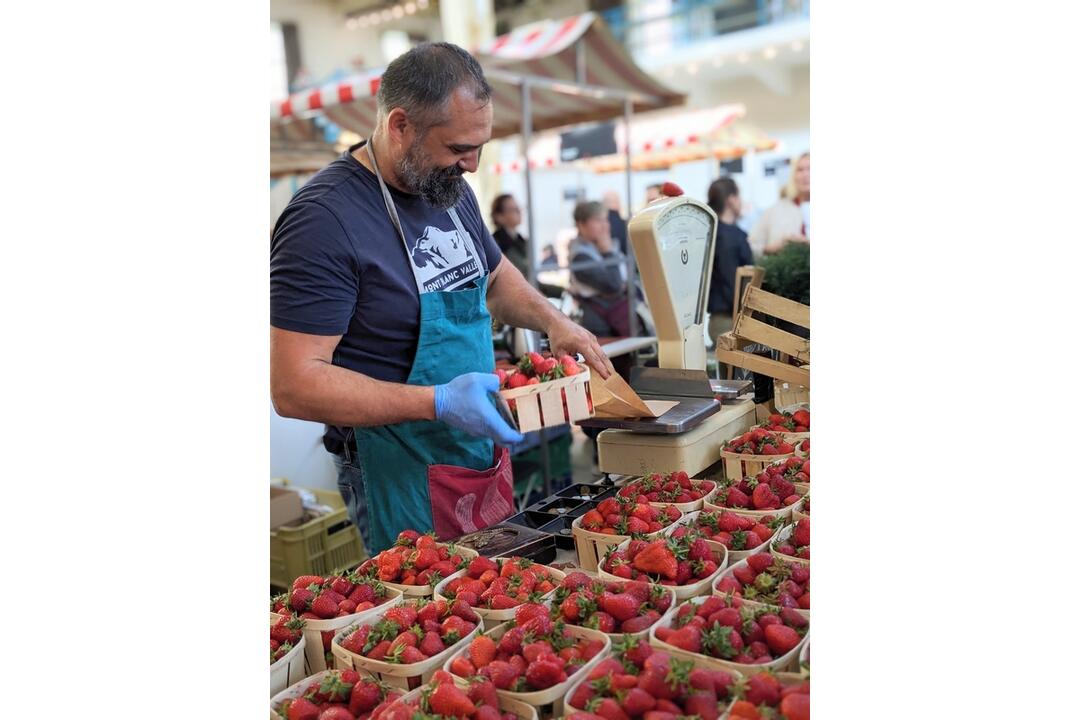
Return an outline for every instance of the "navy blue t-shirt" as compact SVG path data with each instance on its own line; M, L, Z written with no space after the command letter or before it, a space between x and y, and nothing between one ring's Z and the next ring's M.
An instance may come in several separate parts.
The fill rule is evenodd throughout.
M419 295L409 256L389 218L376 176L349 153L345 153L309 180L295 195L276 223L271 244L270 279L271 325L281 329L317 335L343 335L333 355L333 363L383 381L405 383L413 363L419 335ZM437 256L415 261L433 274L459 251L454 224L447 211L430 208L421 198L389 188L413 256L433 248ZM503 256L485 226L474 194L468 187L455 211L481 257L484 273L497 266ZM446 275L434 275L434 282L444 282Z
M735 288L735 277L737 268L746 265L753 265L753 255L747 239L747 233L737 226L720 221L718 223L712 275L711 280L708 307L709 313L732 313Z

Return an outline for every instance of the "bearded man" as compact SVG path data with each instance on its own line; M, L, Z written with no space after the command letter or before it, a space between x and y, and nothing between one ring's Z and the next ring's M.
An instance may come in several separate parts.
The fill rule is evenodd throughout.
M424 43L393 61L385 70L377 95L378 112L375 131L312 178L294 197L276 224L271 246L271 393L275 409L283 416L326 423L324 442L339 467L339 489L371 555L392 545L401 529L433 530L443 540L501 521L514 512L508 446L523 439L498 413L491 397L498 390L491 339L492 314L508 325L546 332L555 356L578 352L604 378L612 368L593 335L562 315L505 260L483 222L477 201L462 174L476 171L483 146L490 140L493 114L491 88L475 58L450 43Z

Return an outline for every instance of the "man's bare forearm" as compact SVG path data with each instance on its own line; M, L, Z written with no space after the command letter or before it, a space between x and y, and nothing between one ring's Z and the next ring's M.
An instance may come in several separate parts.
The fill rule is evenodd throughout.
M417 420L434 420L434 389L430 386L418 386L380 381L367 376L314 358L294 371L291 378L271 377L272 393L275 409L283 416L341 426L377 426Z
M565 317L537 290L523 277L519 270L507 262L500 269L497 277L490 287L487 298L489 310L494 317L507 325L549 333L552 322Z

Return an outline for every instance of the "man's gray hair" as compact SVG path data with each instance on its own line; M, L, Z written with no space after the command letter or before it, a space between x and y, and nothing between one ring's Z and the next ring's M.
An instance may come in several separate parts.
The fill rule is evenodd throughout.
M445 122L449 119L449 103L452 95L457 88L464 86L478 102L490 102L492 90L475 58L459 46L445 42L421 43L391 62L384 72L376 97L380 125L392 109L400 107L422 131Z

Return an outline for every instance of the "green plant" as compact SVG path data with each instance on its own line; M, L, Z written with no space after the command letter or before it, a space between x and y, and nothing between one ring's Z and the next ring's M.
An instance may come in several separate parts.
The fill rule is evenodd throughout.
M807 305L810 305L810 250L808 244L798 243L788 243L780 253L762 258L759 263L765 270L762 286L764 290Z

